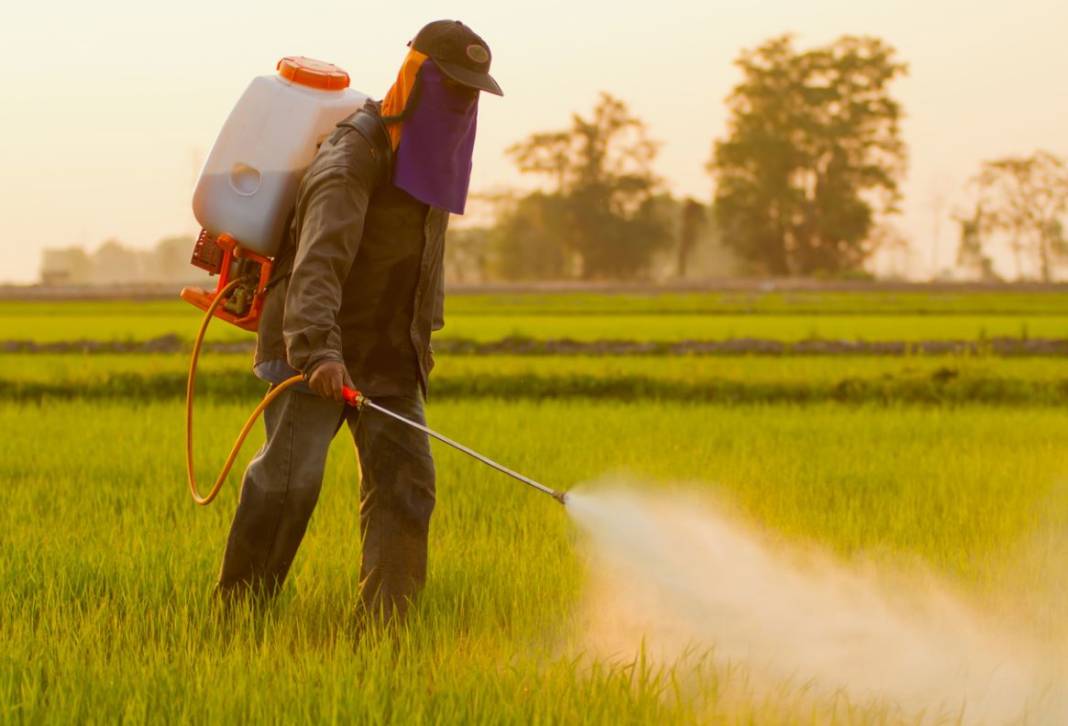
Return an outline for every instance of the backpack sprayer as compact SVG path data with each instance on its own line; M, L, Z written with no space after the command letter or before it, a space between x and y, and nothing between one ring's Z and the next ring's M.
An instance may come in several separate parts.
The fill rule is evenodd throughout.
M243 425L210 491L201 496L195 480L193 448L193 408L197 363L208 326L215 316L248 331L256 332L272 271L272 257L277 253L301 178L320 144L339 122L356 111L368 97L349 88L349 74L332 64L301 57L287 57L278 62L278 75L256 77L245 91L225 123L206 162L194 192L193 211L203 228L194 246L191 264L219 277L214 292L190 286L181 290L181 298L206 311L193 344L186 391L186 456L188 483L192 499L199 505L207 505L218 495L248 434L266 407L286 390L304 379L298 374L271 388ZM344 388L345 403L358 409L368 408L406 424L565 504L567 496L512 470L451 439L376 404L358 390Z

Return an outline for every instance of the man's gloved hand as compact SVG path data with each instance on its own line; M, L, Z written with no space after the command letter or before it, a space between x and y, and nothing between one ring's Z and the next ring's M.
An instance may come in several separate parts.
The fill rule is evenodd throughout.
M308 384L314 392L324 398L344 402L343 387L355 388L345 367L342 363L334 361L325 361L315 368L308 380Z

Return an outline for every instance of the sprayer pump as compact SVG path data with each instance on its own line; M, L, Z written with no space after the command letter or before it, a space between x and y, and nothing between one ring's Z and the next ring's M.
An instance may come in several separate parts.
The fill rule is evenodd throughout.
M180 294L182 299L205 311L232 281L238 282L229 292L226 298L214 311L215 316L244 329L255 332L258 326L268 282L272 271L272 259L243 248L229 235L211 236L206 230L202 230L194 247L191 264L219 277L214 293L198 287L184 287Z

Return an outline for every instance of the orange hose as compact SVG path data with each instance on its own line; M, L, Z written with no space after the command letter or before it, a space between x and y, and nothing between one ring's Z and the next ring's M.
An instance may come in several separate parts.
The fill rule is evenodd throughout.
M219 292L206 310L205 316L194 341L187 382L186 397L186 459L188 484L191 495L197 505L207 505L215 499L226 479L244 442L258 418L269 404L289 387L303 380L302 375L296 375L273 387L252 412L244 424L211 489L206 495L201 496L197 488L194 470L193 439L193 410L196 370L199 356L205 334L214 312L225 297L242 279L236 279L227 285Z

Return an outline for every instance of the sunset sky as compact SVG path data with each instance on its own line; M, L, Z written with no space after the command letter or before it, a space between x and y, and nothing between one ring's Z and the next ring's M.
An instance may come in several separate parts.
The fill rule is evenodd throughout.
M879 35L897 48L911 73L893 88L908 114L904 128L911 158L904 214L896 223L913 244L908 271L919 278L952 261L957 245L949 214L961 200L960 189L982 159L1044 148L1068 156L1068 4L1054 0L1019 0L1014 3L948 0L753 0L643 3L569 2L510 3L486 0L441 3L238 2L194 0L178 3L99 1L19 4L5 11L0 36L7 59L0 115L0 189L3 205L1 281L36 280L42 247L79 244L91 249L108 237L147 247L164 235L195 232L189 201L196 173L229 109L253 76L272 73L278 57L295 53L332 61L349 70L354 87L380 98L392 81L410 38L427 21L449 16L463 20L486 39L494 53L493 70L506 96L482 98L472 187L475 192L525 184L501 151L530 132L565 126L571 111L588 111L601 89L623 98L663 144L657 167L673 192L709 200L713 186L704 169L713 139L725 131L724 99L739 76L731 64L739 50L786 31L797 33L800 46L823 43L843 33Z

